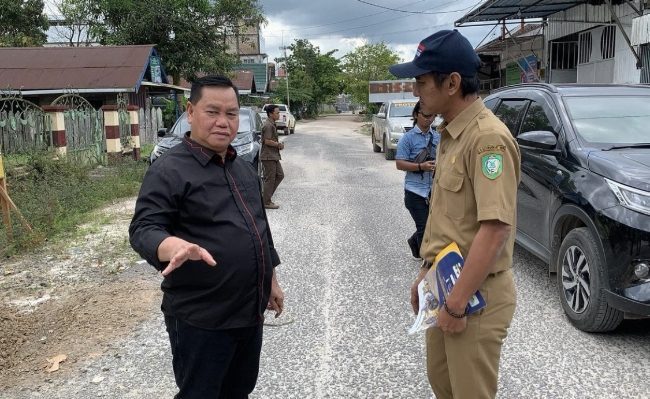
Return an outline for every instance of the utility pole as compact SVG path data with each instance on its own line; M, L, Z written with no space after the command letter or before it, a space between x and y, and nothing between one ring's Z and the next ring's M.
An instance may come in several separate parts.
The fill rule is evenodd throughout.
M287 96L287 101L286 105L290 110L290 106L289 85L289 73L287 65L287 55L286 51L289 47L284 45L284 43L283 36L284 32L283 30L281 36L282 42L282 46L278 48L283 51L284 63L285 75Z

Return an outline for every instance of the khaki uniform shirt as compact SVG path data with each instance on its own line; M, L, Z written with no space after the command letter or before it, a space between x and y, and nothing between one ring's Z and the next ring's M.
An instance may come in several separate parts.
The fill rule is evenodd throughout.
M490 274L511 268L516 227L516 212L517 188L520 178L520 154L518 145L506 126L488 109L479 98L449 123L443 123L438 129L441 134L441 140L437 149L436 170L429 214L421 250L422 255L426 261L433 263L435 256L451 242L457 242L463 256L467 256L473 240L479 229L481 221L497 220L512 226L511 235Z
M275 122L269 117L265 122L262 129L262 149L260 159L265 161L270 160L281 160L280 150L275 147L271 147L264 144L264 140L268 139L279 143L279 136L276 129Z

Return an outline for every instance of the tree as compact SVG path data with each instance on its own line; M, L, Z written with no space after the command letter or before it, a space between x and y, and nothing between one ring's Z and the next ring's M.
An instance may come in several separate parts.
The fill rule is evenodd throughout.
M278 58L275 62L284 62L289 73L289 96L292 103L291 108L305 111L308 115L317 115L321 104L333 102L335 96L340 93L340 72L339 61L332 55L338 50L333 50L324 54L320 54L320 49L305 39L297 39L288 48L292 54L286 58ZM279 98L286 98L286 85L282 81L275 93L282 93L283 97Z
M41 0L0 0L0 47L20 47L39 46L43 44L47 41L47 37L46 32L49 26L47 18L43 12L45 3Z
M93 35L101 24L97 19L93 17L93 12L96 8L96 1L92 0L61 0L55 3L62 19L59 24L55 28L56 33L67 42L69 46L77 47L82 46L87 46L98 40Z
M396 78L388 72L388 67L399 62L400 58L399 55L387 47L385 43L381 42L376 44L367 44L359 47L344 56L342 60L343 80L345 84L345 91L351 95L354 102L363 105L367 108L370 106L368 98L369 97L368 86L370 81L377 80L391 80Z
M181 77L191 80L201 73L228 73L236 60L236 56L227 53L228 41L242 26L256 26L265 21L257 0L93 0L95 7L93 13L94 18L103 22L92 29L91 34L99 38L100 43L118 45L155 44L161 55L167 73L172 76L174 84L178 84Z

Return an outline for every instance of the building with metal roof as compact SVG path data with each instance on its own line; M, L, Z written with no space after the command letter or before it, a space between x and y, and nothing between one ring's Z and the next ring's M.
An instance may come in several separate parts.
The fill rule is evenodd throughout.
M153 45L133 45L129 46L54 47L0 48L0 87L3 91L28 97L39 97L44 104L63 93L74 92L100 104L110 103L116 93L128 93L131 104L143 106L147 96L159 93L167 95L171 92L186 92L187 88L170 84L159 56Z
M537 57L540 71L545 71L545 75L540 75L541 80L554 83L650 83L650 23L646 8L649 3L645 0L596 0L576 1L554 0L488 0L455 22L455 26L469 26L495 24L505 27L507 23L530 20L541 23L543 28L544 46L541 56Z

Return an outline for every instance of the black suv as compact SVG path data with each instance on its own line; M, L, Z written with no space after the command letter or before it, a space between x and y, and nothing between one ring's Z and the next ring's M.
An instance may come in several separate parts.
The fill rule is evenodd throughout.
M508 127L519 143L522 158L517 210L517 242L526 249L548 263L550 272L557 273L557 286L562 306L570 321L579 329L591 332L614 330L625 317L650 316L650 87L637 85L571 85L523 84L503 88L486 97L484 102Z

